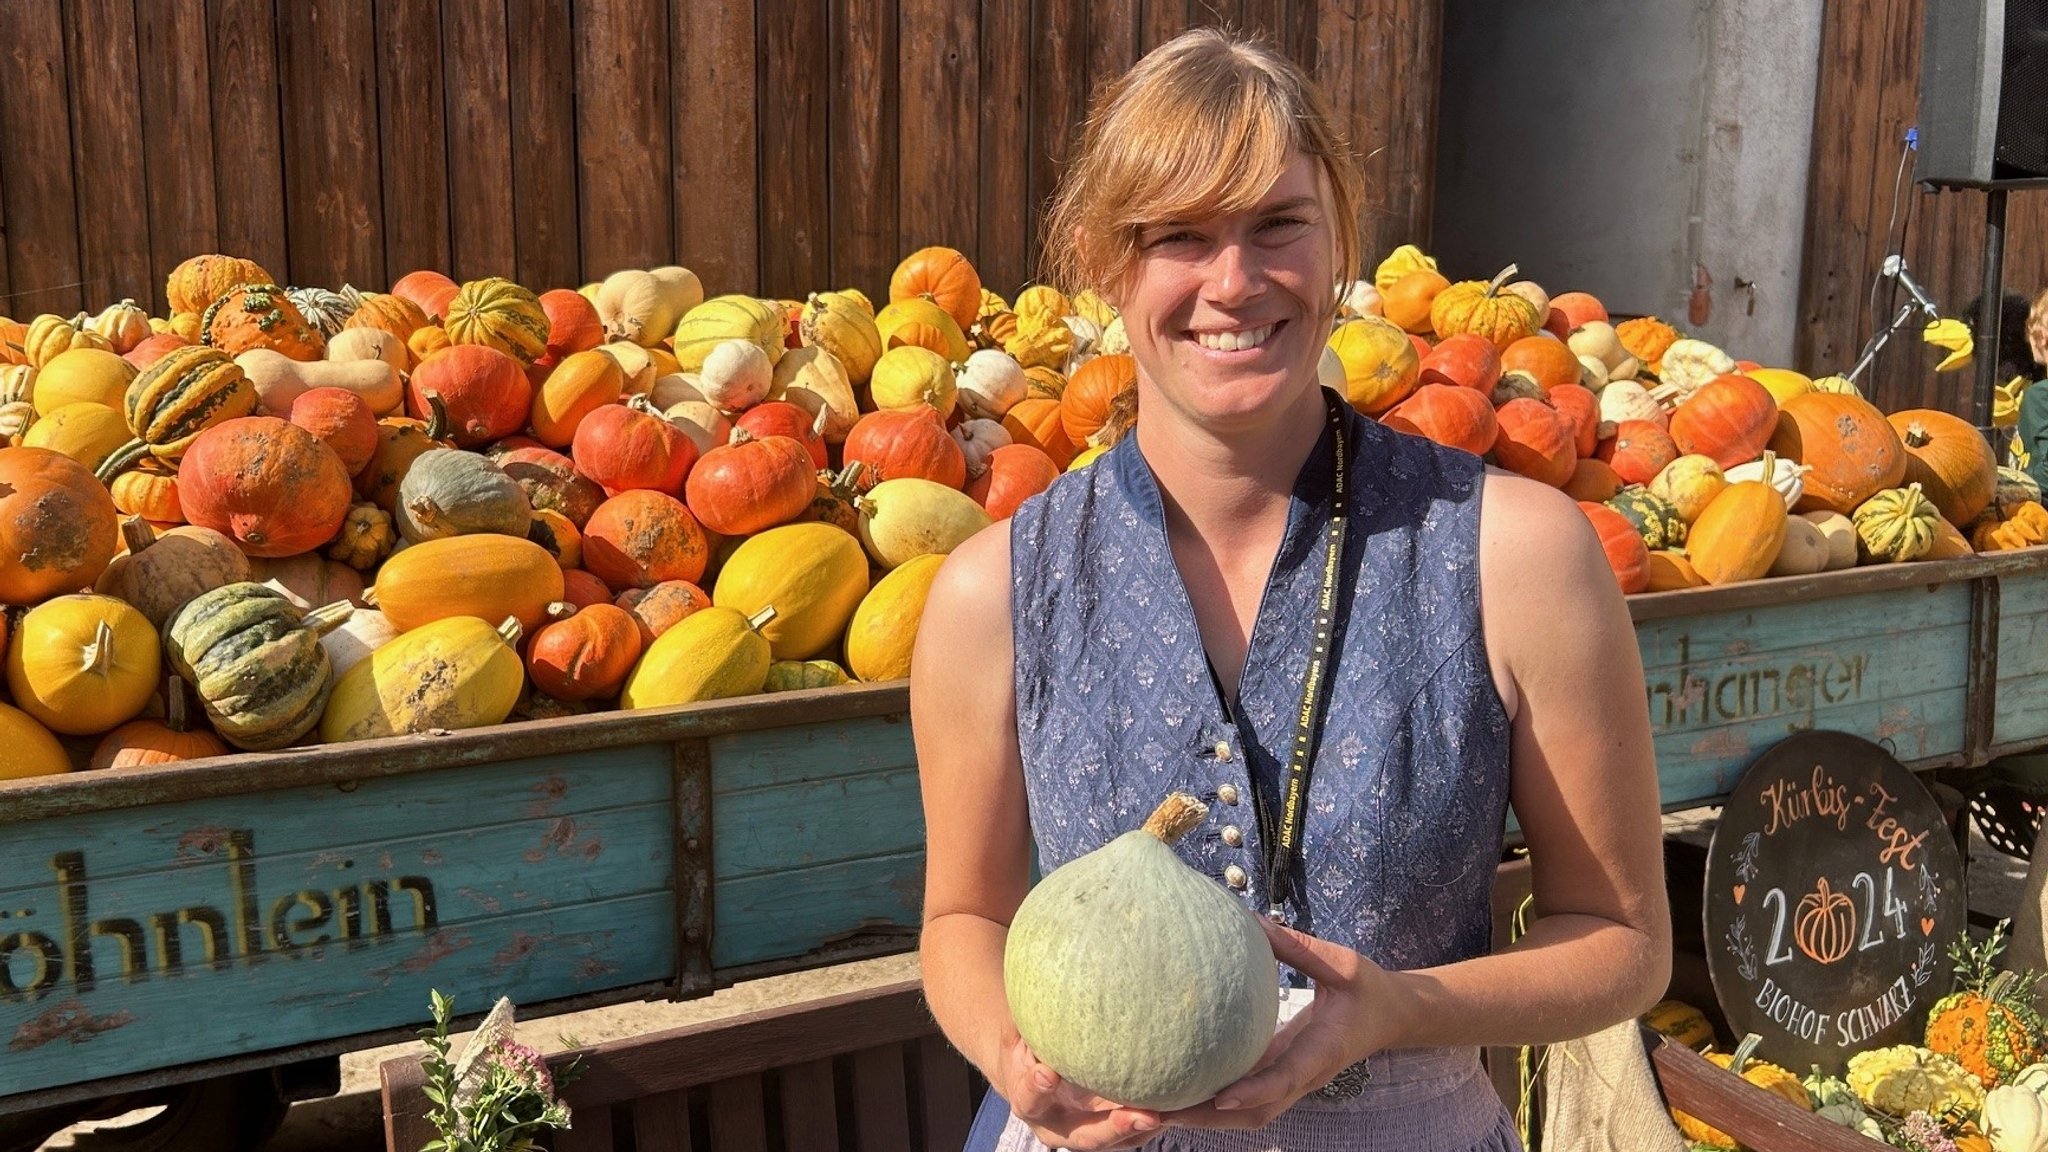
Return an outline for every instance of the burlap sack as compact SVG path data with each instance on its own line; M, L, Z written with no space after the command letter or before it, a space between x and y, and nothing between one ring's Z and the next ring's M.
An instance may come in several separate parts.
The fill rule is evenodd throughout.
M1542 1146L1545 1152L1687 1152L1689 1146L1671 1119L1660 1093L1633 1017L1587 1037L1549 1046L1545 1059Z

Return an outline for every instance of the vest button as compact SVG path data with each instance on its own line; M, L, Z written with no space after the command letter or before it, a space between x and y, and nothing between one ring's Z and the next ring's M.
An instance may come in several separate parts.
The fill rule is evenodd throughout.
M1219 741L1215 746L1214 751L1216 758L1221 761L1227 762L1232 759L1232 749L1227 741Z
M1243 838L1241 829L1236 826L1225 826L1220 833L1225 844L1234 848L1243 846Z
M1219 786L1218 791L1218 797L1225 805L1236 806L1239 802L1239 790L1235 784L1226 783Z
M1226 867L1224 871L1224 878L1227 885L1234 890L1241 891L1246 889L1248 882L1248 876L1243 868L1234 864Z

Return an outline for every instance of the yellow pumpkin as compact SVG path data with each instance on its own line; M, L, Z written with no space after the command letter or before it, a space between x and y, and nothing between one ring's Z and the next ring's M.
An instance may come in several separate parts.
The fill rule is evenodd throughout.
M1458 334L1471 333L1486 337L1503 351L1516 340L1535 335L1545 321L1533 302L1518 294L1503 291L1503 286L1519 269L1511 263L1490 281L1466 281L1453 284L1437 293L1430 306L1430 323L1439 340Z
M1757 368L1741 373L1760 383L1772 396L1775 402L1781 405L1789 399L1816 390L1813 379L1801 373L1789 369L1775 368Z
M7 653L7 681L15 703L51 730L71 736L104 733L142 712L162 678L158 632L137 609L113 596L80 593L56 597L36 606L23 617Z
M1663 468L1650 482L1649 492L1671 503L1681 519L1691 524L1726 486L1728 482L1720 467L1711 456L1691 454L1679 457Z
M874 318L884 351L905 344L927 348L943 357L948 364L965 362L970 352L960 326L954 318L933 301L918 296L892 302Z
M562 599L564 588L562 570L553 554L533 541L496 533L477 533L423 541L394 553L379 569L370 600L403 632L446 617L470 616L493 621L512 615L524 629L537 630L545 620L548 604Z
M713 606L694 612L662 633L645 651L628 678L619 700L621 709L650 708L756 694L764 688L772 660L770 644L759 630L773 621L776 611L771 605L748 617L731 608Z
M67 456L93 471L132 438L126 419L120 411L91 401L63 405L32 424L22 438L23 446L49 449Z
M320 722L321 739L330 743L443 729L454 730L489 726L503 722L516 704L525 674L516 646L522 631L516 618L506 617L497 627L472 616L451 616L405 631L350 668L335 684Z
M950 553L953 548L992 522L989 514L964 493L927 479L908 477L882 482L855 501L862 544L878 566L891 570L921 555Z
M0 702L0 747L7 749L7 755L0 757L0 779L18 779L70 772L73 766L63 747L52 733L27 712Z
M1357 411L1375 416L1392 408L1416 389L1420 361L1413 342L1399 326L1378 317L1364 317L1341 324L1331 335L1327 344L1342 365L1346 397Z
M856 538L834 525L821 521L772 527L743 541L725 560L712 591L712 603L750 617L773 604L775 617L759 629L776 660L806 660L826 650L842 633L869 591L867 558Z
M41 368L34 377L32 397L37 415L46 417L59 408L72 403L92 402L118 411L122 406L128 386L138 373L134 367L113 352L97 349L79 348L61 353Z
M1783 496L1766 481L1756 480L1731 483L1708 504L1689 530L1685 552L1700 576L1714 586L1765 576L1776 559L1787 535L1787 512ZM1776 459L1768 451L1764 457L1764 475L1771 475Z
M884 410L912 410L931 407L943 419L951 416L957 402L957 386L953 368L940 354L922 346L897 345L882 355L873 367L870 392L875 407Z
M886 574L862 600L846 630L846 654L848 666L860 681L901 680L909 675L911 657L919 622L931 586L946 558L941 555L925 555L911 560Z

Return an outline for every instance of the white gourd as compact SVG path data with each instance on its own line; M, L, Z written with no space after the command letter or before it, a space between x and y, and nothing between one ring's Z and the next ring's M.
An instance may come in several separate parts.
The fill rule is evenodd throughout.
M1318 379L1322 387L1332 390L1343 396L1347 394L1347 379L1343 363L1334 350L1326 344L1319 358L1318 365Z
M377 649L399 635L399 631L381 611L359 607L345 622L321 636L321 644L327 651L334 678L338 678Z
M1009 446L1013 441L1009 432L999 421L988 419L971 419L962 422L949 433L961 449L966 462L967 475L970 480L978 478L988 470L988 458L999 448Z
M1982 1109L1982 1129L1994 1152L2048 1152L2048 1102L2031 1090L2014 1084L1992 1089L1986 1096Z
M1855 567L1858 557L1858 537L1852 519L1842 514L1830 511L1813 511L1799 514L1792 519L1802 519L1814 525L1821 533L1829 548L1829 560L1824 570L1833 571ZM2048 1090L2048 1075L2044 1075L2044 1090ZM2043 1065L2044 1073L2048 1073L2048 1065Z
M1340 320L1383 315L1383 301L1380 293L1372 280L1357 280L1344 287L1339 316Z
M654 276L644 270L621 270L607 277L599 286L593 301L608 340L650 345L669 335L679 314L669 313L663 286Z
M1763 461L1753 461L1724 470L1724 474L1731 485L1739 482L1767 480L1784 498L1788 512L1803 495L1803 477L1812 470L1809 466L1798 464L1783 458L1773 457L1772 476L1765 478Z
M327 342L326 360L338 362L369 360L380 360L403 372L410 369L409 352L404 343L390 332L372 326L360 326L339 332Z
M1097 342L1096 351L1100 355L1127 354L1131 351L1122 315L1118 315L1105 327L1102 336Z
M1801 517L1794 516L1787 519L1787 530L1778 554L1768 571L1771 576L1809 575L1827 570L1831 561L1831 545L1817 525Z
M706 401L685 400L663 410L664 417L692 440L700 456L714 448L728 443L734 427L728 417Z
M749 340L729 339L717 343L706 356L698 375L698 388L709 403L728 413L740 412L752 407L767 397L772 383L774 366L765 351L757 344Z
M1577 359L1581 367L1581 377L1578 383L1597 394L1605 388L1608 382L1608 368L1599 358L1589 355L1577 355Z
M1632 380L1615 380L1599 391L1600 417L1603 422L1617 424L1630 420L1656 420L1662 408L1641 384Z
M957 401L968 417L981 420L1000 420L1009 410L1028 396L1029 382L1021 365L1008 353L998 349L982 349L971 354L956 377Z
M704 291L700 279L689 269L672 265L653 268L646 273L658 284L661 307L649 329L639 342L651 348L670 335L683 315L704 301Z
M1059 318L1074 336L1071 356L1093 355L1094 345L1101 339L1102 329L1095 321L1077 313L1073 313Z
M649 401L654 407L664 412L676 405L687 401L708 402L701 389L701 379L694 373L672 373L658 378L647 393Z

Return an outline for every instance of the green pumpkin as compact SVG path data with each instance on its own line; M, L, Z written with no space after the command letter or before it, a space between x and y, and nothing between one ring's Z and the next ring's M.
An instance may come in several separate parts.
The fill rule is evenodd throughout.
M1081 1089L1136 1108L1177 1109L1200 1103L1245 1074L1270 1044L1277 1015L1277 974L1273 952L1254 914L1214 880L1184 865L1169 846L1203 819L1207 808L1189 796L1169 795L1142 827L1056 869L1030 891L1012 918L1004 956L1005 994L1020 1034L1038 1058Z
M1932 548L1940 516L1933 503L1922 494L1920 484L1914 483L1906 487L1884 490L1871 497L1855 510L1853 520L1859 542L1859 550L1866 558L1887 562L1906 562L1919 559Z
M1650 550L1677 549L1683 546L1687 538L1688 524L1672 502L1651 492L1647 487L1637 485L1626 488L1605 503L1625 517L1635 528Z
M193 686L217 732L234 747L256 751L286 747L318 724L332 687L331 664L319 638L347 620L353 609L345 600L305 613L278 591L249 581L218 587L191 600L173 616L165 632L165 649L175 671Z
M459 449L434 448L419 454L402 479L393 518L401 536L411 543L484 532L527 537L533 520L532 506L521 484L485 456Z
M814 659L805 661L787 660L771 662L764 691L770 693L830 687L847 684L851 679L843 668L832 660Z

